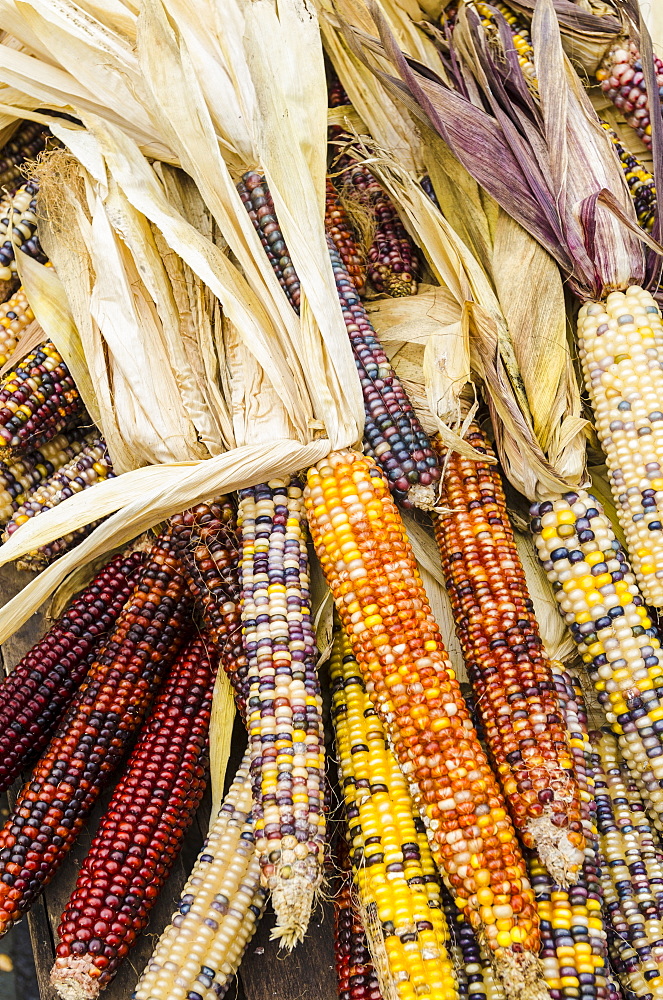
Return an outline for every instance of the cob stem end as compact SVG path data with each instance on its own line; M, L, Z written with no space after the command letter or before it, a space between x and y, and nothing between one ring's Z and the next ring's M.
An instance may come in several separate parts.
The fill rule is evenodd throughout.
M281 946L290 951L304 939L312 911L319 882L314 883L300 874L286 879L280 878L277 874L272 892L272 903L277 921L270 935L270 940L278 940Z
M98 973L89 955L82 956L69 956L65 958L57 959L50 976L51 982L58 994L65 1000L94 1000L100 993L99 979L90 974L92 970Z
M549 816L545 814L537 818L529 820L527 827L527 833L532 837L538 856L554 880L561 888L565 889L574 884L577 880L583 860L583 853L571 843L565 831L554 824Z
M543 976L543 969L540 959L531 952L525 951L518 953L509 948L502 948L497 950L494 956L494 963L495 973L501 983L507 1000L549 1000L549 994Z

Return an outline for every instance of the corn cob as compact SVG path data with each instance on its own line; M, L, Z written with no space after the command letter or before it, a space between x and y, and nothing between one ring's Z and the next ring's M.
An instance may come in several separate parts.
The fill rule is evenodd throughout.
M336 73L332 69L328 83L328 105L330 108L350 105L350 101L345 90Z
M10 817L0 832L0 935L5 933L25 912L45 885L49 882L75 840L106 779L118 765L130 741L140 727L158 685L186 637L185 583L171 551L171 538L167 533L156 540L148 556L141 579L77 692L57 730L18 797Z
M311 615L305 517L301 486L296 479L276 480L240 491L239 521L242 549L240 568L241 592L241 616L248 667L249 694L247 716L253 785L256 845L260 860L262 885L270 890L278 923L272 934L290 948L304 938L316 892L321 882L324 858L325 820L323 804L325 783L322 702L316 668L316 648Z
M239 546L234 508L227 497L220 497L214 503L202 504L170 519L178 555L185 571L190 590L201 613L205 627L219 651L220 662L233 686L238 707L244 718L248 696L248 666L241 631L239 567Z
M95 432L79 453L50 477L34 489L9 520L2 535L2 541L6 542L20 525L57 505L76 493L115 476L104 440ZM99 522L82 527L29 553L17 562L17 569L40 570L87 535Z
M336 969L339 1000L383 1000L370 954L365 930L353 899L352 878L347 842L344 833L340 839L339 862L340 869L334 900L334 936Z
M420 183L422 188L433 203L440 210L440 206L430 177L426 174L421 179Z
M618 136L607 122L600 123L608 135L618 156L633 200L638 222L641 228L648 232L652 231L656 214L657 198L654 177L637 158L624 147Z
M522 72L529 83L536 87L536 74L534 62L534 52L527 24L523 18L519 17L504 4L497 2L485 3L476 1L474 5L481 18L481 22L484 28L490 32L496 30L497 22L494 11L498 11L506 21L511 33L513 43Z
M44 264L47 259L39 243L37 234L36 197L39 188L36 181L30 180L21 185L17 190L0 201L0 266L0 281L9 282L15 281L17 276L15 253L17 249Z
M657 632L650 619L625 555L597 501L582 489L554 500L532 505L532 527L539 557L551 583L561 610L576 642L608 721L619 738L622 752L645 785L649 809L663 817L663 740L663 657Z
M193 638L176 659L129 758L93 840L59 924L55 964L51 972L51 982L65 1000L93 999L113 978L121 962L148 921L150 911L176 859L205 789L205 768L212 694L217 666L216 655L204 636Z
M575 882L583 857L584 846L580 816L579 794L549 660L543 646L508 514L500 476L493 465L449 453L440 501L440 512L432 518L460 644L486 737L515 826L527 847L535 849L555 881L563 886ZM494 458L487 440L477 425L470 425L466 440L479 452ZM445 450L438 445L441 460Z
M264 177L254 170L245 174L237 186L239 193L260 238L269 260L286 295L293 309L299 314L301 295L300 283L279 226L271 194Z
M22 288L20 288L9 299L0 306L0 367L4 366L14 352L22 335L30 324L35 318Z
M624 532L633 568L647 603L656 606L663 606L663 413L660 408L663 397L663 325L658 307L650 293L634 285L625 292L612 292L603 303L589 302L581 308L578 321L578 341L586 387L594 410L596 431L607 458L611 486L620 522Z
M25 501L34 488L51 476L60 468L81 452L86 442L87 436L79 427L66 433L57 436L41 447L40 451L28 452L10 463L0 462L0 525L4 525Z
M629 946L620 950L627 987L640 997L651 995L658 1000L663 996L663 868L653 833L638 795L634 790L624 766L620 766L617 743L612 734L594 732L592 738L598 821L604 858L603 883L606 905L616 935Z
M368 458L348 451L338 451L309 470L305 499L314 545L372 701L381 718L427 828L433 856L455 898L490 949L499 976L509 997L545 998L538 958L538 923L525 865L502 797L475 732L432 614L400 516L379 470Z
M332 704L340 777L345 803L353 871L361 908L375 927L368 936L383 996L397 996L403 1000L426 994L441 999L457 996L447 945L449 934L440 899L440 887L421 823L414 818L415 807L408 790L407 783L387 742L384 729L370 702L347 638L340 631L335 638L331 660Z
M354 286L359 294L363 291L365 284L365 266L360 255L352 227L346 211L331 180L327 177L326 188L325 217L325 230L332 239Z
M219 1000L225 995L264 909L267 893L260 885L260 870L256 851L251 813L252 803L249 756L247 752L190 875L170 924L162 934L135 990L134 1000Z
M457 908L447 890L443 886L442 893L443 907L450 931L452 943L450 951L453 957L454 970L459 996L471 1000L504 1000L504 993L494 976L486 948L478 942L475 934L470 925L463 917L461 911Z
M375 223L375 235L368 251L367 274L376 291L395 297L403 297L417 294L418 265L414 246L393 203L369 169L348 156L343 156L339 162L340 182L365 210L369 211Z
M377 337L370 321L332 240L328 235L327 239L338 295L353 351L362 389L366 417L364 431L364 449L383 469L395 497L405 506L431 507L435 500L434 483L440 478L440 468L429 438L423 429L413 408Z
M83 414L83 404L70 372L51 341L47 341L25 357L0 380L0 459L15 457L17 452L38 449L77 420Z
M13 783L28 760L42 750L93 661L103 635L112 627L140 577L144 554L136 550L124 555L118 555L108 562L47 633L22 659L0 684L0 792L4 791Z
M627 123L633 128L646 146L651 149L651 127L650 112L640 54L636 42L623 40L613 46L596 72L596 78L602 90L613 103L623 114ZM659 94L663 93L663 62L654 54L654 67Z
M0 150L0 188L3 192L12 191L19 185L22 179L22 171L26 162L34 159L44 149L50 133L43 125L35 122L25 121L19 127L12 137Z

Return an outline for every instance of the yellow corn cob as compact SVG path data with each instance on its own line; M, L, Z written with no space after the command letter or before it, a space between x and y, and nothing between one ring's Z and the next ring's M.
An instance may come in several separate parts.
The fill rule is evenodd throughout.
M458 996L448 951L449 934L440 898L440 886L423 826L414 806L404 777L387 742L384 729L372 706L346 636L340 630L335 637L331 661L331 675L337 752L351 845L350 852L361 910L369 915L368 941L383 997L398 996L400 1000L409 1000L422 995L445 1000Z
M370 697L379 714L427 828L432 854L459 906L490 947L497 972L509 997L546 998L538 958L539 937L534 899L521 852L501 794L476 735L423 588L404 527L380 470L365 456L349 451L334 452L309 470L305 497L313 542Z

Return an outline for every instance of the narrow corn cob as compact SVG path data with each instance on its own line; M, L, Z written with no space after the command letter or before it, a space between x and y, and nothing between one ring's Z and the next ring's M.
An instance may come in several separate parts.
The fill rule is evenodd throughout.
M14 133L11 139L0 148L0 188L3 192L12 191L23 181L22 169L27 161L32 160L44 149L50 133L41 123L25 121Z
M311 614L305 516L301 485L294 479L276 480L240 491L239 517L242 551L240 566L242 627L248 664L249 695L247 717L254 796L255 836L260 860L262 884L270 890L278 924L272 933L290 949L304 937L323 870L325 833L324 794L325 789L322 702L316 667L317 654Z
M619 158L634 204L639 226L647 232L652 231L656 213L657 199L654 177L637 158L624 147L618 136L608 123L601 122L602 126L607 133Z
M122 961L147 923L151 909L177 857L204 792L210 711L217 661L212 645L203 636L193 638L175 661L128 760L77 877L76 885L60 919L55 963L51 972L51 982L65 1000L93 999L111 981Z
M17 277L15 254L17 249L44 264L47 259L39 243L37 234L36 197L38 190L37 181L31 180L22 184L17 190L0 201L0 266L0 281L13 282Z
M475 732L432 614L400 516L379 470L368 458L348 451L338 451L309 470L305 498L314 545L372 701L381 718L427 828L433 856L463 912L491 949L496 970L509 997L545 998L538 958L538 923L525 865L502 797Z
M38 449L77 420L83 414L83 404L70 372L51 341L47 341L25 357L0 380L0 459L14 458L17 452Z
M651 126L650 111L640 55L636 42L621 40L613 46L596 72L596 78L602 90L619 110L623 113L626 121L636 132L646 146L651 149ZM663 62L654 54L654 66L659 94L663 93Z
M586 386L594 411L596 431L606 456L612 492L633 568L647 603L663 607L663 412L660 408L663 404L663 325L660 312L651 294L634 285L625 292L612 292L604 302L584 303L578 321L578 344Z
M82 451L88 436L78 427L52 439L35 452L27 452L19 458L9 463L0 462L0 525L4 525L25 501L30 493Z
M6 542L21 524L56 506L72 495L115 476L104 440L95 433L79 454L33 490L8 522L2 535L2 541ZM91 532L98 522L93 523L44 545L27 554L16 563L19 570L40 570Z
M35 317L30 307L22 287L0 306L0 367L4 366L14 352L22 335Z
M162 934L133 994L134 1000L219 1000L225 995L264 909L267 894L260 884L260 868L254 840L249 754L247 753L227 794L190 875L170 924Z
M440 468L430 441L382 347L356 290L333 242L328 235L327 240L338 294L347 330L352 346L363 395L365 412L364 445L366 451L382 467L395 497L405 506L432 507L435 501L434 483L440 479Z
M23 658L0 684L0 792L5 791L19 775L27 760L41 751L94 660L102 637L112 628L139 579L144 558L143 551L134 551L126 555L120 554L107 563L46 634Z
M536 74L534 62L534 52L527 23L524 18L519 17L504 4L497 2L485 3L476 1L474 5L481 18L482 25L489 30L494 30L498 24L494 11L496 10L502 15L510 29L513 43L523 75L532 85L536 86Z
M374 929L368 931L375 969L383 996L397 996L403 1000L426 994L441 1000L457 996L447 945L449 934L440 899L440 888L425 835L419 836L414 815L416 811L404 777L388 745L384 729L371 704L347 638L340 630L335 639L331 660L332 706L341 784L345 803L353 871L362 911L373 917Z
M640 997L651 995L659 1000L663 997L663 865L658 854L654 833L647 821L643 806L629 779L627 769L620 765L617 742L610 733L593 733L595 778L599 828L604 859L603 882L606 905L614 930L619 938L630 947L620 947L620 956L625 967L626 986ZM636 963L630 952L635 951Z
M118 765L130 741L140 727L160 681L186 638L185 582L171 553L171 537L167 534L156 540L147 558L141 579L77 692L57 730L21 792L11 814L0 833L0 935L5 933L25 912L56 871L77 836L104 783Z
M447 890L443 886L442 893L443 907L451 935L451 953L453 957L454 970L459 996L471 1000L504 1000L504 992L494 975L485 945L480 945L472 928L453 901Z
M279 226L271 194L264 177L254 170L245 174L237 186L239 193L260 238L269 260L288 299L294 310L298 313L301 299L300 283Z
M325 230L332 239L354 286L359 294L363 291L365 284L365 265L360 255L352 227L346 211L331 180L327 177L326 188L325 217Z
M395 297L403 297L416 294L418 265L414 246L393 203L369 169L365 166L353 161L351 157L343 156L340 162L340 181L365 209L369 211L375 223L375 235L368 251L367 274L376 291Z
M440 206L430 177L426 174L421 179L420 183L422 188L433 203L440 210Z
M346 837L344 832L340 839L339 862L340 869L334 900L334 936L336 969L339 1000L382 1000L382 996L370 954L365 930L353 899L351 867Z
M544 649L508 514L502 483L495 466L453 452L448 455L438 514L432 518L454 616L454 622L486 737L515 826L527 847L535 849L555 881L563 886L575 882L583 857L584 844L581 825L579 795L550 663ZM476 451L494 458L487 439L477 425L470 425L466 438Z
M649 809L663 816L663 656L658 635L650 620L624 552L598 502L584 490L577 490L555 500L533 504L531 526L539 558L553 587L561 611L573 635L608 721L620 739L620 745L631 766L638 772L647 789Z
M202 616L205 627L219 651L221 664L233 686L238 707L244 718L249 689L247 660L242 639L240 606L239 545L234 508L227 497L220 497L213 503L202 504L170 519L178 555L184 568L191 593Z

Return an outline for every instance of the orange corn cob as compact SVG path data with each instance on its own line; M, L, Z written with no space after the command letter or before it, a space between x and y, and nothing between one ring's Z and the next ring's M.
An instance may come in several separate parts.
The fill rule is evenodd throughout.
M542 1000L547 997L538 959L539 937L534 898L516 836L497 782L480 745L425 593L404 527L381 471L365 455L339 450L309 469L305 499L313 541L338 611L365 680L367 691L381 718L424 821L434 857L459 906L492 951L496 971L509 997Z
M575 882L583 859L584 839L582 833L579 793L550 662L542 643L508 514L501 479L495 466L451 452L448 459L440 500L440 513L434 515L435 534L453 610L455 626L489 748L516 828L528 848L537 849L541 860L557 883L565 887ZM466 440L479 452L495 457L484 435L476 425L470 427ZM441 459L444 449L438 444Z
M366 277L366 268L358 249L352 226L345 209L341 203L339 196L331 180L327 177L326 188L325 213L325 230L331 237L356 290L360 293L364 290Z

